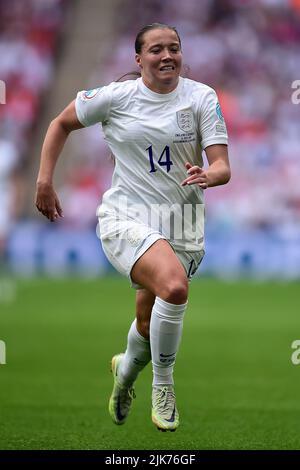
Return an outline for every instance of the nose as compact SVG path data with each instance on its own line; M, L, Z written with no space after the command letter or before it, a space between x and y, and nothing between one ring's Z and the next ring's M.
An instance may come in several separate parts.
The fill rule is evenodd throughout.
M163 60L171 60L172 58L172 56L168 48L165 48L163 51L162 61Z

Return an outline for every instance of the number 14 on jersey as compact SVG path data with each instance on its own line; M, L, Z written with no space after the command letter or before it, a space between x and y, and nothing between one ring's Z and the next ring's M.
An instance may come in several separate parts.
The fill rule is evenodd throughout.
M173 163L170 158L170 148L169 146L165 146L157 162L160 166L164 167L165 165L167 172L169 172ZM148 151L148 155L150 164L150 173L156 172L157 170L155 167L153 153L153 149L151 144L146 150Z

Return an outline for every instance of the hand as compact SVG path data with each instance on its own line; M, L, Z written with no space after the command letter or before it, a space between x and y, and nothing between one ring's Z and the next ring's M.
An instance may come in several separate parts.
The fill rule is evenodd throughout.
M192 166L190 163L186 162L185 165L187 172L189 176L183 182L182 180L181 186L196 184L203 189L207 189L209 185L207 172L198 166Z
M55 191L54 190L52 185L47 183L37 183L36 200L36 206L39 211L53 223L59 217L63 217L63 212L59 200Z

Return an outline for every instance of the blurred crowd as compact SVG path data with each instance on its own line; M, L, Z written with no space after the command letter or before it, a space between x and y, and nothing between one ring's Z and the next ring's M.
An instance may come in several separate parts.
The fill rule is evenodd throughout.
M300 238L300 168L299 159L300 137L300 105L292 103L292 83L300 78L300 0L294 0L177 0L124 0L120 5L116 18L114 43L108 47L106 60L92 71L86 88L93 88L111 82L126 73L137 69L134 60L134 40L139 29L146 24L159 21L175 26L181 36L186 76L209 85L217 91L229 133L232 179L229 185L206 191L208 227L219 232L235 229L271 231L289 239ZM7 189L17 168L24 163L28 142L38 118L40 98L53 81L55 46L63 25L64 9L67 2L63 0L42 0L14 1L4 2L0 0L0 78L7 83L7 105L0 105L0 196L2 204L8 193ZM77 137L76 144L84 157L71 171L60 191L66 215L65 223L91 227L95 224L95 210L104 191L109 187L113 166L98 125L86 130ZM0 215L0 227L4 227L3 218L4 209Z
M186 76L209 85L217 91L230 136L230 153L233 176L230 185L206 191L208 222L218 229L248 226L266 230L270 229L300 236L300 187L298 183L300 176L299 151L300 147L300 105L292 104L292 82L300 78L300 0L290 0L188 0L184 2L180 0L155 0L139 2L129 0L119 17L122 34L115 45L106 68L106 81L134 68L133 49L135 34L141 26L158 20L176 26L182 40L184 61L186 65Z
M0 199L1 203L0 220L0 255L11 226L15 220L22 215L22 202L24 198L25 170L28 165L28 149L39 119L43 96L51 85L55 71L54 63L59 37L64 25L64 14L68 0L0 0L0 65L1 93L0 116Z

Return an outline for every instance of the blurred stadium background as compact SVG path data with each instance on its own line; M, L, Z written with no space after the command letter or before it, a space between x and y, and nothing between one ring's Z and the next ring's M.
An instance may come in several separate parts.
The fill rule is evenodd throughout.
M190 69L188 76L213 86L218 92L230 135L230 152L233 174L230 185L207 191L207 255L201 269L202 274L222 276L298 279L300 275L300 168L299 161L300 127L300 107L291 102L292 82L300 77L299 45L300 37L300 8L298 0L220 0L187 0L184 4L178 0L147 0L139 2L127 0L93 1L45 0L39 1L1 0L0 77L6 84L6 105L0 105L0 196L1 202L0 223L0 247L7 264L14 273L28 276L42 273L53 275L77 270L80 274L99 275L110 269L95 236L95 212L103 193L110 185L112 162L98 126L74 133L65 149L56 173L56 184L64 206L65 220L52 227L36 213L33 200L41 144L50 121L75 97L78 90L92 88L112 81L128 71L135 70L133 46L135 35L142 25L158 20L176 25L182 37L185 62Z
M7 343L7 365L0 370L0 409L3 413L0 428L1 448L96 448L144 448L263 448L299 448L296 431L300 413L294 390L299 381L299 371L290 362L290 343L300 335L298 318L300 263L300 106L292 103L292 82L300 78L300 0L90 0L0 0L0 77L2 88L0 111L0 252L1 264L0 287L0 338ZM96 209L103 193L110 185L113 166L99 126L75 132L69 139L57 168L55 182L66 218L52 225L37 214L34 205L35 184L42 142L49 123L76 95L77 91L106 84L135 69L133 45L136 33L142 26L155 21L165 22L176 26L181 36L188 77L211 85L218 93L229 132L232 179L229 185L207 191L206 256L192 289L194 309L203 304L203 291L206 298L204 306L211 314L192 317L185 330L193 345L199 340L194 331L209 333L198 358L204 374L199 382L192 382L188 400L194 400L193 390L199 388L209 399L201 416L207 433L201 437L191 409L185 411L192 425L185 428L190 440L164 439L158 443L143 427L144 417L141 407L128 435L118 429L111 432L104 401L110 390L110 377L98 379L99 365L103 378L106 373L106 362L124 342L130 319L120 309L132 310L134 296L125 281L109 277L113 272L103 253L96 235ZM185 346L178 362L178 375L185 373L184 358L193 353ZM104 426L99 431L98 411L100 397ZM185 401L187 391L179 384L179 396ZM77 434L76 417L80 419L81 432ZM28 423L32 424L32 434L29 439ZM116 286L120 300L114 298ZM107 301L110 294L114 305Z

